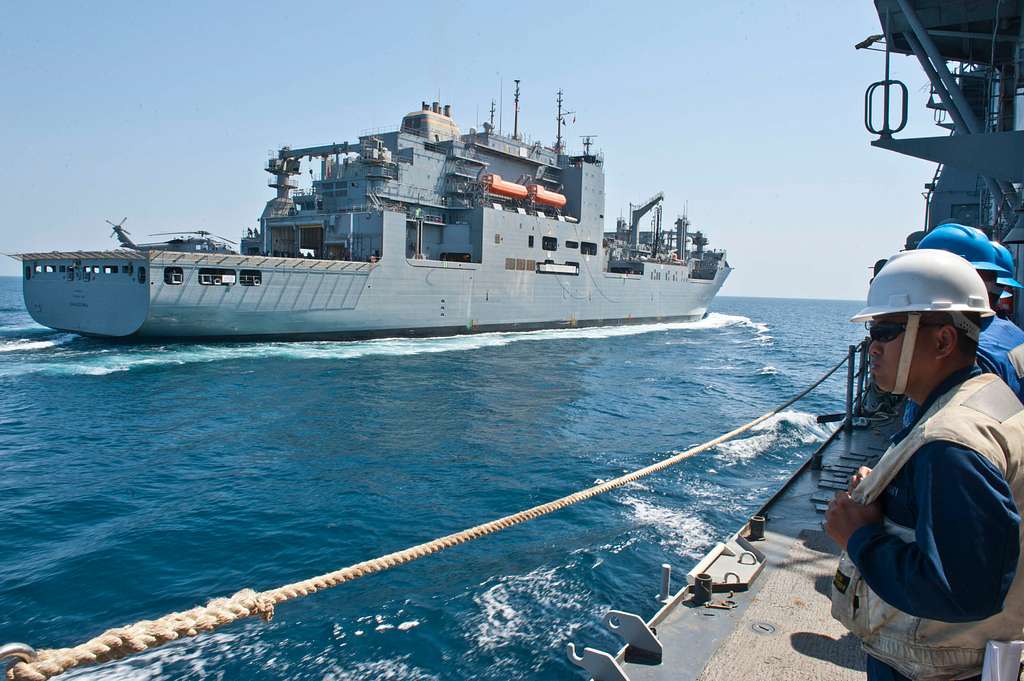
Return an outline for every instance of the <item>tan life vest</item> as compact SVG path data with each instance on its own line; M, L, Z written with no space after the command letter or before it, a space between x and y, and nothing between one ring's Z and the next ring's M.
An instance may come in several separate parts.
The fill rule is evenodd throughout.
M1004 602L1002 611L984 620L964 623L951 623L915 617L888 604L870 589L847 554L843 551L832 587L832 615L862 640L865 651L913 680L963 679L980 673L987 640L1019 640L1024 634L1024 533L1020 533L1022 552L1014 579ZM936 400L905 438L885 452L874 469L852 492L854 500L864 504L874 502L916 450L930 442L946 441L977 452L994 464L1008 482L1018 511L1024 507L1024 408L1012 391L998 376L983 374L969 379ZM886 519L885 531L907 542L915 541L915 529L900 526Z
M1014 369L1019 380L1024 381L1024 343L1016 347L1009 352L1008 355L1009 360Z

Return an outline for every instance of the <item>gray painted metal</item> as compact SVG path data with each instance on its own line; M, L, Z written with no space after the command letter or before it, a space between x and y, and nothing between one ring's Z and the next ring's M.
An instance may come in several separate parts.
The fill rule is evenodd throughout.
M958 135L923 138L881 139L872 142L873 146L922 159L966 169L997 179L1017 182L1024 181L1024 131L1007 131L976 135Z
M242 240L243 254L158 249L23 254L25 306L36 321L53 328L98 336L144 338L358 338L389 335L415 336L701 318L731 270L722 251L697 250L679 257L662 247L640 253L604 236L604 159L598 155L570 156L488 130L461 135L445 107L425 107L404 117L399 130L359 137L359 142L280 150L267 164L275 194L265 207L257 231L249 230ZM564 195L565 208L533 200L499 196L490 191L485 174ZM318 158L320 174L309 190L296 191L301 158ZM616 263L628 263L626 271L611 271L613 250Z

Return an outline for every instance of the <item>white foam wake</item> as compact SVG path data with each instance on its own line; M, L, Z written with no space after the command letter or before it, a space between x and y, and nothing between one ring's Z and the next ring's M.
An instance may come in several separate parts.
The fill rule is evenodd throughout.
M784 411L762 422L750 430L752 435L718 445L715 457L727 464L733 464L756 457L771 450L795 447L822 441L829 436L829 431L817 422L814 415L795 411Z
M677 322L516 332L503 332L419 339L399 338L344 342L328 341L291 343L283 342L211 345L131 346L72 354L44 362L23 365L2 373L25 373L38 372L62 374L99 376L141 368L239 360L280 359L309 359L346 360L372 356L409 356L434 353L461 352L502 347L518 342L602 339L668 331L700 331L742 326L758 331L763 325L742 316L712 313L703 319L692 322ZM52 341L31 341L20 339L17 343L40 343ZM44 349L49 346L26 347L13 349Z
M500 577L496 583L472 598L480 609L480 614L470 618L469 626L475 626L476 631L471 633L477 648L490 651L513 644L524 645L550 644L552 633L543 620L532 616L539 612L554 610L562 613L582 610L578 589L559 576L556 568L537 568L523 575L509 575Z
M639 525L650 526L656 529L659 543L665 548L688 558L699 558L714 538L713 528L695 512L658 506L642 498L629 496L622 499L622 503L630 508L633 520Z
M23 338L0 341L0 353L7 352L30 351L47 349L66 344L76 337L72 334L63 334L53 338L41 340L32 340Z

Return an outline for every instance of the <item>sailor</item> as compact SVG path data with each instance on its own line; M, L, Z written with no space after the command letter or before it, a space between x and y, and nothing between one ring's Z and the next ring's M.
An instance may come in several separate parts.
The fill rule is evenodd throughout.
M955 253L971 263L985 283L990 307L995 310L1003 290L999 285L1000 280L1016 283L1012 278L1012 272L997 263L997 249L980 230L957 224L946 224L933 229L919 243L918 249L937 249ZM982 321L982 330L978 345L977 362L982 371L999 375L1019 397L1024 400L1024 332L1008 320L992 316ZM919 406L910 398L905 406L903 424L907 425L914 420Z
M996 283L1002 288L999 300L994 310L1001 319L1007 319L1009 308L1002 305L1012 299L1012 289L1020 289L1024 286L1012 276L1016 271L1013 256L1007 247L998 242L992 242L996 255L996 264L1009 272L1009 274L997 277Z
M871 371L882 389L908 396L923 406L912 422L895 435L890 446L873 470L861 469L864 476L851 491L838 493L826 513L825 530L844 550L832 585L832 614L860 639L868 655L866 676L873 681L912 679L968 679L980 673L987 640L1019 640L1024 632L1024 561L1020 561L1021 519L1018 510L1024 502L1024 406L997 375L982 373L974 362L981 318L991 317L984 283L968 262L945 251L926 249L895 254L870 285L867 304L851 321L869 321Z

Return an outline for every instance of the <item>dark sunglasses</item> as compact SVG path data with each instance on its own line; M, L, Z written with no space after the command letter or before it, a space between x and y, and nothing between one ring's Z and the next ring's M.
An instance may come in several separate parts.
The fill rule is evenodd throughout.
M907 322L866 322L865 325L872 341L884 343L890 342L898 337L905 332L907 326ZM942 323L920 323L920 327L925 327L942 326L947 325Z
M906 329L908 323L902 322L869 322L865 324L872 341L876 342L887 343L899 337Z

